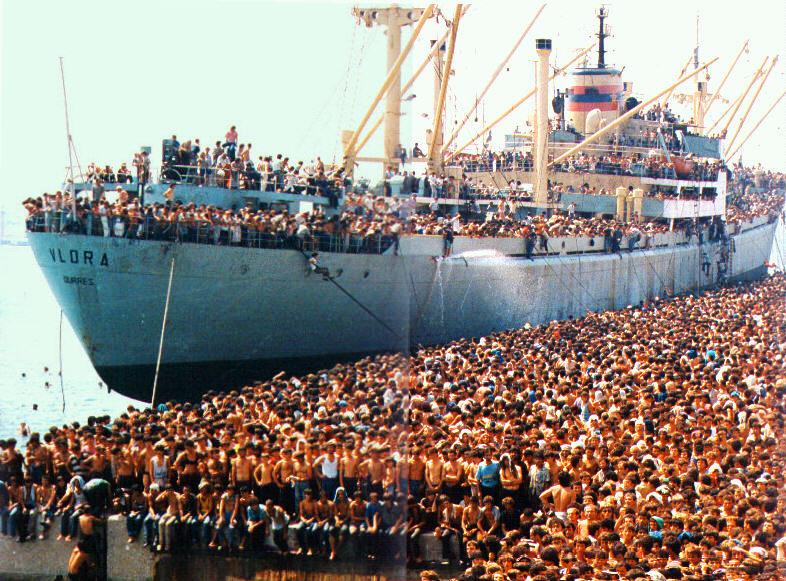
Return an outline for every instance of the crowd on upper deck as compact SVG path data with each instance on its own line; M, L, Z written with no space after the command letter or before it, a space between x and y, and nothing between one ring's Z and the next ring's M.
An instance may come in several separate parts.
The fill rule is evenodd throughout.
M257 156L252 151L253 143L239 143L239 135L236 126L231 126L222 140L217 140L213 146L202 146L199 138L190 139L180 142L175 134L163 142L163 158L160 177L163 181L183 183L199 186L212 186L230 189L255 190L322 196L337 199L340 190L344 185L343 168L327 164L319 157L308 164L302 161L295 162L283 154ZM101 185L115 183L132 183L134 178L125 161L121 164L116 172L110 165L102 166L93 162L87 166L85 181L92 189L102 192ZM150 184L152 176L151 162L149 152L145 150L135 154L133 163L136 173L136 183Z
M23 539L58 533L66 540L77 534L86 507L85 482L100 476L112 484L113 511L125 516L129 542L142 542L161 551L195 549L295 552L332 558L378 558L423 563L421 538L433 534L442 545L442 557L460 568L459 581L547 581L561 579L779 579L786 565L786 453L783 447L786 389L783 348L786 343L785 277L780 273L766 280L643 305L421 349L410 356L382 355L300 377L283 375L231 393L210 392L196 403L169 403L141 411L132 407L113 420L106 416L44 429L38 425L22 451L14 439L0 441L0 523L3 533ZM440 578L427 570L425 580Z
M615 150L605 154L592 155L585 153L574 155L548 168L553 172L603 174L625 176L637 176L651 178L667 178L676 179L678 175L674 162L664 154L648 155L640 153L624 154ZM532 154L512 151L495 152L489 151L482 154L459 154L451 161L452 165L461 167L466 173L487 172L532 171L534 166ZM704 181L717 181L719 171L725 169L721 163L706 160L691 164L678 174L680 178Z

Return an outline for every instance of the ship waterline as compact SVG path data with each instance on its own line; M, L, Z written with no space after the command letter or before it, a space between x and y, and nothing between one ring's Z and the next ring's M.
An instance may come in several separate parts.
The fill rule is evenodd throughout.
M97 371L109 387L136 399L149 400L157 360L170 268L175 263L158 389L159 399L189 399L210 389L225 389L280 372L312 370L340 361L378 352L408 352L413 346L441 343L553 320L582 316L587 312L621 308L667 294L689 292L718 283L722 243L687 244L682 233L656 234L648 249L617 253L568 253L602 247L602 239L551 239L554 254L526 259L521 239L481 239L456 237L453 257L441 259L441 238L421 236L403 237L398 256L391 249L384 255L321 253L320 262L335 278L337 285L310 271L305 255L297 251L37 233L28 233L33 252L49 284ZM731 279L750 279L765 275L776 224L760 217L734 234L727 276Z

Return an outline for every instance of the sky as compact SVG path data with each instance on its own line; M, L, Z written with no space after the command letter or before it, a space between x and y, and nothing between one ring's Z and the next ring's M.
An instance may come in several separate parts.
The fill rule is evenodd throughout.
M340 130L354 129L386 76L383 29L356 25L349 2L262 1L242 0L92 1L1 0L0 84L0 210L21 214L20 199L60 187L68 161L59 57L63 57L73 139L83 168L91 161L116 167L144 145L152 146L154 160L160 160L160 140L174 133L182 140L199 137L205 146L221 138L231 124L237 125L241 142L253 142L255 155L283 153L294 159L340 161ZM636 95L645 99L674 80L695 46L698 14L701 60L720 57L709 73L712 92L746 38L750 39L750 52L742 57L722 93L733 101L765 56L780 53L786 60L786 4L782 0L749 2L744 7L715 1L663 0L656 3L610 2L608 62L624 68L623 79L633 82ZM463 117L492 73L534 15L542 2L482 1L472 5L460 24L446 108L446 134ZM535 38L553 39L552 65L558 65L594 40L597 4L583 0L550 1L523 43L458 138L468 138L534 85ZM744 147L743 161L786 170L786 99ZM432 120L433 72L427 67L402 108L402 144L423 143ZM786 86L783 59L770 76L743 131L743 136ZM427 53L430 41L446 31L444 17L427 24L402 72L406 80ZM531 117L532 100L492 131L493 143L501 147L504 135ZM381 155L381 130L363 154ZM379 176L379 166L362 168L368 176ZM439 8L451 18L455 4L444 4ZM715 103L710 120L727 106ZM563 76L553 85L564 89L569 79Z

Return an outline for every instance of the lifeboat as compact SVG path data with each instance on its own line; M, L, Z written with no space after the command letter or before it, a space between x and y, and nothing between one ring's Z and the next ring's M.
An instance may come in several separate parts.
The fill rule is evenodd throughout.
M676 172L678 178L690 178L693 174L695 164L693 159L676 156L672 156L671 160L674 166L675 174Z

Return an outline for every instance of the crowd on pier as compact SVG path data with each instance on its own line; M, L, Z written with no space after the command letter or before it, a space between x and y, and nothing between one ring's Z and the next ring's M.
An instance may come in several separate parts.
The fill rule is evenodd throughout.
M432 534L442 545L442 558L461 568L460 581L511 581L565 579L779 579L786 570L786 453L783 442L786 402L783 349L786 343L785 276L778 274L760 282L717 289L701 295L658 300L635 307L421 349L410 356L382 355L300 377L284 376L228 393L209 392L198 403L166 403L144 411L133 408L116 418L100 417L34 432L22 451L13 439L0 442L0 522L2 534L30 540L55 534L67 540L76 535L85 506L84 483L99 476L112 484L113 511L125 516L128 538L162 551L208 550L294 552L326 558L406 559L412 564L423 563L421 538Z

